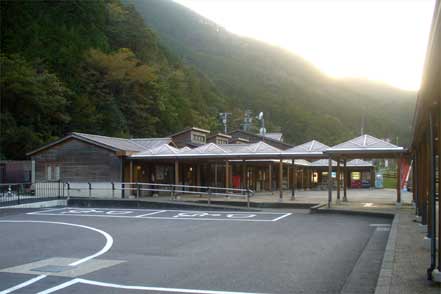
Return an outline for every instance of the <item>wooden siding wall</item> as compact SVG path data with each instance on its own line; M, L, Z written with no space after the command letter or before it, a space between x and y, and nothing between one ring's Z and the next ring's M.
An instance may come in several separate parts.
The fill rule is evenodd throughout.
M46 180L46 170L48 165L60 166L60 179L66 181L89 182L112 181L121 181L121 158L117 157L115 152L75 139L69 140L33 155L32 158L35 162L36 181Z
M233 140L236 139L241 138L249 140L249 143L256 143L260 141L263 141L269 145L278 148L282 150L285 150L291 147L282 142L278 142L273 140L268 140L267 138L263 138L259 135L256 135L243 132L239 131L235 131L231 133L228 134L231 135Z
M207 137L206 133L197 131L195 130L189 130L187 131L172 137L173 142L177 145L178 149L189 145L201 145L205 144L198 141L194 141L193 138L193 134L205 137L205 143L206 141Z

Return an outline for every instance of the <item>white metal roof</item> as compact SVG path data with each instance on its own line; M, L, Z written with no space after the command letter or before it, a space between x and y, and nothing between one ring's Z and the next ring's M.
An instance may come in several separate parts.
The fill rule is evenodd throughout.
M397 152L404 151L404 148L374 137L370 135L365 134L334 146L324 151L326 153L354 153L361 152L359 153L387 152Z
M295 146L284 151L291 153L306 153L317 152L321 152L329 148L330 147L318 141L314 140L313 140L297 146Z
M371 167L373 166L371 162L365 161L361 159L353 159L355 160L348 161L346 166L349 167ZM327 167L329 166L329 162L328 159L319 159L321 160L313 161L311 164L311 166L316 167ZM335 167L337 166L337 162L333 160L332 161L332 166ZM342 163L340 166L343 167Z

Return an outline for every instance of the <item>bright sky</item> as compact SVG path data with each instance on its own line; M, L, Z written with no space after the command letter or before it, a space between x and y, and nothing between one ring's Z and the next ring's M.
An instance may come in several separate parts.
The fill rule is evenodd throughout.
M361 77L381 81L403 89L415 90L419 88L435 0L175 0L217 23L231 32L236 34L250 37L285 48L307 59L328 75L335 77Z

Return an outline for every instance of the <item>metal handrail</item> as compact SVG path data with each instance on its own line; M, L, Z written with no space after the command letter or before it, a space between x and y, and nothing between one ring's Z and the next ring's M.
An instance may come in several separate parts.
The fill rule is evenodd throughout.
M88 190L89 197L92 197L92 190L112 190L112 198L114 198L115 192L113 191L136 191L136 197L140 198L140 191L162 192L170 192L172 200L176 200L176 194L185 194L208 195L208 204L211 204L211 196L246 197L248 208L250 205L250 198L254 196L254 191L250 189L227 188L223 187L203 186L183 185L150 183L134 182L98 182L101 184L111 184L111 188L103 187L93 187L93 182L66 182L64 183L67 187L68 197L70 194L70 190ZM72 188L70 184L84 184L88 187L80 188ZM120 187L115 186L120 184Z

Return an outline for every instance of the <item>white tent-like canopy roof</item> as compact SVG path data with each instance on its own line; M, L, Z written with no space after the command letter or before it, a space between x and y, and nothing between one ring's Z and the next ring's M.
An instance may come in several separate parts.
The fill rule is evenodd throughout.
M314 140L302 144L294 147L293 147L284 151L284 154L296 156L296 157L301 156L317 158L324 157L323 151L327 150L330 147L318 141Z
M352 160L347 162L347 167L371 167L373 166L371 162L365 161L361 159L354 159ZM311 163L311 166L314 167L328 167L329 165L329 160L327 159L321 159ZM332 160L332 166L335 167L337 166L337 161Z
M405 149L387 142L368 135L364 135L332 147L326 145L315 140L296 146L287 150L282 150L272 146L262 141L256 143L244 144L221 144L209 143L193 149L187 148L178 149L166 144L150 149L141 151L132 155L131 158L142 158L185 159L218 159L233 160L237 159L246 160L257 160L264 159L268 160L317 159L324 159L328 163L326 159L330 156L335 158L340 156L354 159L359 158L386 157L395 157L406 151ZM352 164L364 164L361 160ZM316 164L323 163L319 160Z
M355 138L334 146L324 151L325 154L334 155L369 154L374 156L375 154L380 155L393 154L398 155L406 151L404 148L366 134Z
M230 144L220 145L213 143L206 144L193 149L179 149L169 146L164 145L154 149L134 154L130 157L135 158L171 158L178 159L201 158L224 159L233 159L237 158L246 159L255 159L264 158L273 159L280 158L283 151L264 142L257 142L259 143L247 144Z

